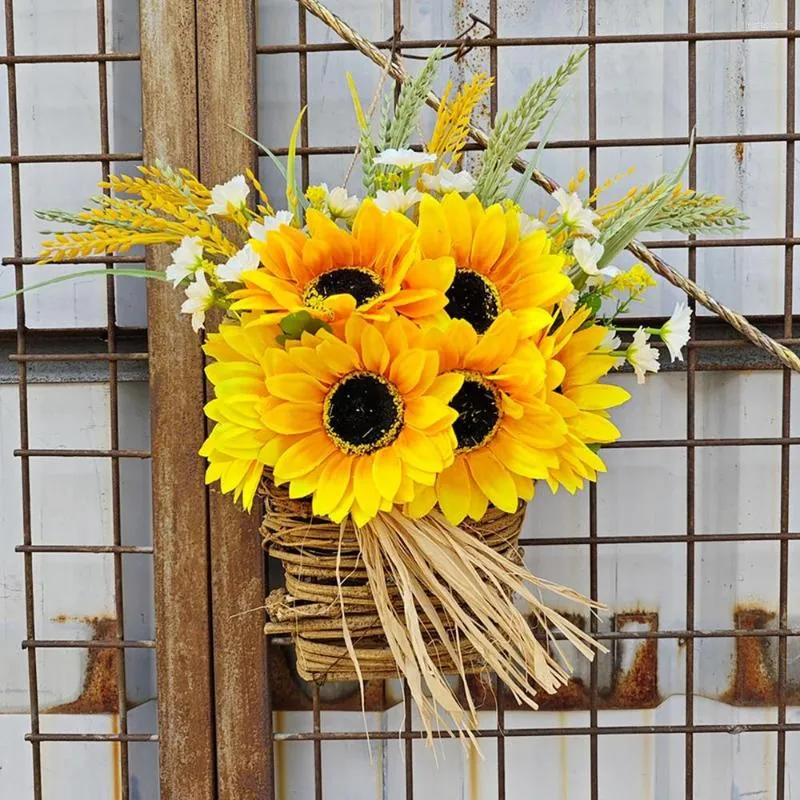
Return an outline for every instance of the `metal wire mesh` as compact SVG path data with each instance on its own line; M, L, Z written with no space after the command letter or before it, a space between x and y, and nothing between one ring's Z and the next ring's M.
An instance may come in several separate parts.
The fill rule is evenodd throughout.
M153 640L126 640L123 583L123 558L152 558L153 547L124 544L120 470L124 459L149 459L148 451L123 448L120 441L120 371L133 364L147 361L144 331L119 325L117 288L112 277L105 279L105 325L101 328L38 329L27 324L25 296L16 297L16 329L0 331L3 339L14 337L16 346L11 359L17 364L19 404L19 448L14 451L20 462L22 481L22 544L16 548L24 560L24 583L27 635L22 645L27 653L30 713L30 732L26 737L33 751L33 797L43 798L42 745L48 742L118 742L119 797L130 797L129 742L153 742L157 736L149 733L128 733L129 680L126 675L126 651L155 648ZM34 209L24 203L21 187L20 165L93 163L99 166L97 179L106 179L115 164L141 160L141 153L115 153L110 149L109 64L140 61L138 53L110 52L106 31L110 12L105 0L99 0L80 25L96 27L96 53L16 53L14 0L4 0L6 54L0 58L7 79L9 154L0 156L0 164L9 165L14 252L3 254L2 266L13 269L17 290L37 279L25 269L36 261L36 253L23 251L23 226L29 226ZM99 152L28 154L21 136L17 66L95 64L99 111ZM111 544L38 544L33 541L31 463L40 458L79 459L109 459L111 477ZM28 400L33 371L43 366L91 363L107 365L108 407L108 449L38 448L30 445L30 426L38 422ZM37 639L35 561L38 555L71 554L78 558L95 558L109 554L113 562L113 621L95 640ZM90 662L105 650L114 653L106 663L111 689L107 704L118 716L118 733L55 733L42 731L41 683L37 667L42 650L85 648ZM99 264L138 263L142 258L132 256L120 258L86 258L71 264Z
M699 796L696 790L696 737L703 735L765 732L775 736L774 798L786 799L787 735L800 731L800 725L788 720L787 705L797 702L789 678L788 647L800 634L789 625L789 547L800 538L790 519L792 448L800 442L791 425L792 383L788 371L781 372L780 435L708 437L697 426L699 379L707 371L776 370L775 365L710 318L695 319L685 367L685 426L680 436L619 441L611 450L642 451L650 448L685 454L684 525L682 531L608 535L600 525L598 489L592 485L588 492L586 536L524 537L525 548L580 548L592 597L599 596L601 548L658 544L684 551L685 577L680 588L686 618L682 629L661 630L656 623L645 630L605 629L592 617L587 625L605 643L676 641L684 649L685 664L683 721L667 724L601 724L599 713L610 704L602 690L601 662L592 664L585 689L588 725L519 727L502 691L496 694L496 723L478 730L477 738L495 742L497 798L507 798L508 743L528 738L585 737L591 800L600 798L601 749L608 736L666 736L682 738L685 800ZM129 742L156 742L156 734L129 732L124 652L155 647L154 641L124 638L123 558L152 558L153 547L124 544L119 466L127 459L147 459L150 452L120 447L119 373L129 363L147 360L142 332L119 326L114 280L106 280L106 324L100 328L42 332L27 325L25 300L16 300L16 329L1 332L15 341L20 407L19 456L22 476L22 529L27 627L25 643L28 665L35 798L42 798L42 742L118 742L121 797L129 798ZM637 34L598 31L598 0L585 0L585 33L574 35L503 36L497 32L501 0L488 0L483 27L468 44L474 50L488 53L488 68L497 81L490 97L489 115L496 115L505 74L499 64L501 53L525 54L527 48L588 45L586 137L549 141L548 149L586 153L591 189L599 182L598 158L608 149L684 146L698 120L698 47L701 43L758 41L785 49L785 130L725 133L699 130L697 149L770 143L779 148L785 167L783 205L786 211L782 236L755 234L736 239L656 240L647 243L672 258L685 255L688 274L696 278L700 249L777 248L783 252L783 305L758 318L758 324L788 346L800 345L794 333L793 300L794 248L800 241L794 228L796 112L796 2L786 0L785 26L779 29L698 31L696 0L686 0L686 30ZM13 0L4 0L7 50L0 63L6 70L8 92L9 154L0 156L11 175L13 252L4 254L3 265L14 269L16 287L21 288L36 254L24 251L22 230L32 210L24 204L19 170L26 164L97 163L104 178L115 164L140 160L141 153L112 153L109 132L108 64L139 59L138 53L110 53L105 36L106 1L96 0L97 53L17 54L15 45ZM667 136L601 137L598 122L598 56L604 46L672 44L686 49L686 71L677 78L686 88L686 132ZM95 63L100 110L100 152L29 154L20 142L17 65ZM31 463L44 458L108 458L112 477L112 544L34 544L31 508ZM38 448L31 446L28 386L35 365L91 361L107 365L109 388L109 447L95 450ZM83 557L111 555L114 574L114 625L105 638L95 641L38 639L35 627L35 556L64 552ZM779 526L769 530L705 532L698 524L698 453L739 448L771 448L779 453ZM700 546L730 541L775 544L778 552L776 625L770 627L739 614L733 627L698 628L696 610ZM37 653L58 647L113 651L118 733L47 733L42 731ZM776 709L774 722L709 724L696 722L697 643L717 639L774 647L776 675L763 698ZM414 798L415 747L424 734L414 726L410 696L405 689L403 731L336 731L325 726L320 687L311 687L311 730L295 733L276 732L268 713L269 752L307 742L313 750L313 797L328 797L324 777L338 765L323 755L323 744L351 740L403 739L405 798ZM309 85L309 56L348 52L351 47L334 41L310 41L307 14L299 8L295 42L266 18L270 42L257 45L258 59L297 58L297 106L306 105L318 89ZM299 150L304 184L311 180L316 162L354 152L349 144L327 143L325 120L311 114L304 119ZM377 45L400 56L421 54L437 45L463 49L465 40L454 30L451 40L403 38L404 4L391 0L391 28ZM269 671L269 698L291 704ZM139 263L135 257L85 260L80 263ZM101 336L104 352L82 345ZM689 166L689 183L696 184L697 158ZM264 141L285 156L284 141ZM277 777L269 775L270 796L276 796Z
M685 650L684 721L678 724L600 724L598 710L615 706L600 690L600 661L592 663L586 689L588 725L522 728L509 723L511 711L502 691L496 694L496 726L483 726L476 737L496 741L496 797L507 798L506 743L520 737L587 737L590 799L600 798L601 747L605 737L674 735L683 738L684 781L681 797L696 798L695 738L702 734L768 732L776 737L776 764L769 796L786 799L786 737L799 726L787 721L788 685L787 642L800 633L788 626L789 546L799 535L790 528L790 452L799 441L790 427L791 374L783 370L779 436L710 438L697 435L698 375L705 371L777 369L709 317L694 318L685 369L685 432L684 436L620 441L610 447L627 451L658 447L686 453L684 532L608 536L598 526L598 487L589 486L587 535L523 538L520 543L527 548L560 547L582 548L588 564L588 585L592 598L598 598L600 547L660 544L683 548L686 566L683 584L685 623L682 630L659 630L657 618L649 630L602 630L595 617L588 620L589 629L608 645L631 641L674 640ZM492 119L498 111L498 91L505 77L498 67L498 53L512 50L522 60L527 48L588 45L587 137L549 141L548 149L581 151L588 156L589 191L598 184L598 155L603 149L685 146L698 120L698 42L766 40L785 48L785 130L726 134L701 129L695 139L698 150L715 145L743 146L752 143L782 143L785 165L784 236L745 236L735 239L665 239L646 242L671 260L684 252L689 277L697 278L697 253L702 248L779 247L783 250L783 306L758 319L760 324L774 332L785 344L796 347L792 301L794 247L799 241L794 232L795 92L796 9L794 0L787 1L785 29L698 31L696 0L686 0L686 30L637 34L598 32L598 0L586 0L584 33L577 35L502 36L497 33L500 0L488 0L487 34L468 39L469 48L488 52L488 68L495 81L488 110ZM685 84L687 128L683 135L660 136L602 137L598 130L598 54L604 46L663 43L684 46L687 59L684 75L674 66L674 82ZM772 446L780 451L780 521L778 530L754 532L700 532L697 523L697 456L699 449ZM699 544L776 541L779 553L777 626L762 629L739 612L730 628L698 629L695 610ZM733 725L696 723L695 710L697 690L696 642L714 639L777 644L776 678L768 699L777 709L775 722ZM313 106L303 120L299 150L306 184L314 170L314 160L353 153L353 146L324 143L329 120L313 112L314 88L309 88L309 55L347 52L353 48L338 41L309 41L306 11L299 9L296 42L271 32L269 42L256 45L260 58L297 56L299 107ZM340 768L336 761L323 760L323 742L404 738L405 798L414 798L415 741L425 735L413 725L409 692L404 692L405 718L403 730L337 731L325 729L319 687L313 686L310 730L292 733L269 731L274 748L286 742L313 742L313 790L316 800L328 795L325 775ZM439 44L456 50L465 46L456 30L448 40L403 38L403 2L394 0L383 19L393 27L376 46L394 52L398 58L418 55ZM688 171L688 185L697 186L697 155L693 156ZM279 154L287 153L278 140L264 142ZM331 6L347 19L348 5ZM652 324L655 319L634 319L631 324ZM656 677L651 674L649 688L657 694ZM269 19L271 3L263 9ZM640 705L651 702L639 696Z

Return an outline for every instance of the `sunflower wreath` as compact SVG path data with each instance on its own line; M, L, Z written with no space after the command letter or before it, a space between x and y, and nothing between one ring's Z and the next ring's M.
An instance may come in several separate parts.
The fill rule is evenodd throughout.
M250 511L258 497L267 510L261 530L267 550L284 565L285 585L268 596L266 633L293 636L300 676L312 681L404 677L428 734L440 727L469 736L476 724L475 704L464 679L461 700L446 678L493 670L520 703L535 708L537 691L554 692L570 678L564 639L589 659L601 645L542 600L545 591L595 609L597 603L535 576L523 566L517 542L525 510L539 486L574 493L606 469L598 449L620 438L609 411L630 399L628 391L604 379L626 363L641 382L659 367L660 344L675 361L689 338L690 310L682 303L661 327L628 329L617 322L656 281L641 263L621 272L613 262L641 231L669 229L687 233L736 231L746 218L719 197L681 187L681 168L606 204L602 196L613 180L582 198L583 173L553 193L549 207L532 214L519 205L542 148L514 184L509 173L585 54L577 51L555 73L532 84L513 109L498 116L474 176L461 166L473 111L493 81L481 73L443 97L431 139L420 147L410 146L441 55L437 50L414 79L405 80L395 104L385 103L376 126L353 90L363 193L320 184L301 191L294 175L299 118L292 133L285 165L266 150L286 180L286 209L276 211L252 171L209 189L190 173L158 163L140 168L140 176L112 176L82 213L40 212L39 218L78 226L43 243L43 262L125 251L134 245L173 243L172 261L163 272L107 269L100 272L165 279L186 294L182 309L200 332L211 309L222 308L225 317L203 344L214 396L204 410L214 425L200 453L208 462L206 478Z

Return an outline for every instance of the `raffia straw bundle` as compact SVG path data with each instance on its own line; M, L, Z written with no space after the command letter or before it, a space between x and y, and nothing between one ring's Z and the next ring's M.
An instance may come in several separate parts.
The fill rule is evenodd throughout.
M510 515L492 508L480 522L455 528L436 512L416 521L395 513L381 513L361 529L348 522L339 525L312 515L310 501L290 499L285 491L266 479L262 486L267 512L261 529L267 553L283 562L287 587L272 592L266 603L269 619L266 634L292 634L300 676L309 681L381 679L404 676L428 734L437 726L467 734L476 726L476 710L465 677L488 669L496 673L519 703L535 708L532 688L552 693L568 680L571 669L563 651L562 637L589 659L598 643L563 616L547 607L532 589L541 590L590 606L596 605L570 589L536 578L522 565L517 544L525 507ZM461 677L466 697L465 709L446 679L447 674ZM514 594L527 604L530 618L513 605ZM542 631L542 641L533 631Z

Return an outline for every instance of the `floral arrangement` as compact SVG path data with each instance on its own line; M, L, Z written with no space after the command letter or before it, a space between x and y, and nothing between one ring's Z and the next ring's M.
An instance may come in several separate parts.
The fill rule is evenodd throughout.
M737 230L745 217L716 196L682 188L679 169L604 205L604 193L618 177L582 198L583 172L534 213L519 203L543 149L537 150L525 173L512 180L510 167L542 124L585 53L576 53L555 73L532 84L512 110L498 116L475 174L462 167L472 112L493 81L479 73L456 91L448 84L429 142L411 145L441 55L435 52L416 77L405 82L393 107L387 100L375 126L354 91L363 192L322 184L300 189L294 165L300 118L294 128L285 165L266 150L286 181L286 209L276 210L251 170L209 190L192 173L158 164L141 168L139 177L111 176L88 208L76 214L41 212L40 218L76 226L44 242L43 262L125 251L136 245L176 245L165 271L101 270L167 280L186 295L182 307L197 332L216 320L203 345L215 394L204 411L215 424L200 453L208 462L207 479L249 510L260 492L267 496L266 542L286 566L287 587L268 599L269 631L295 635L301 674L311 679L398 673L405 676L427 727L442 723L468 733L476 721L470 692L464 710L443 675L493 668L519 701L535 707L535 689L554 692L570 675L559 638L565 638L589 658L596 642L546 605L529 584L593 605L569 590L536 578L521 566L515 544L525 507L540 485L574 493L606 469L598 450L621 436L609 413L631 395L605 378L627 363L640 381L659 369L660 342L674 361L688 340L691 311L682 303L660 328L626 328L620 320L656 281L641 263L622 272L613 263L640 232L667 229L690 233ZM540 629L538 636L511 598L522 595ZM376 651L390 658L377 666Z

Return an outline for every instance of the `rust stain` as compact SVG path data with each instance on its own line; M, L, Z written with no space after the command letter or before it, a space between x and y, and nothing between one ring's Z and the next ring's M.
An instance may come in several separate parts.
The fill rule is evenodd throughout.
M768 640L764 637L741 636L735 639L734 667L729 688L719 697L723 701L734 705L747 706L774 705L777 701L777 676L768 651ZM768 623L775 618L775 613L756 607L738 607L734 613L735 628L745 630L761 630L766 628Z
M46 709L46 713L72 714L119 713L119 702L117 682L117 659L121 654L120 650L112 648L93 648L88 650L88 656L82 689L77 698L69 702L57 705ZM57 622L78 621L89 626L92 631L91 641L106 641L116 639L116 619L108 616L74 617L60 615L53 618Z
M590 704L590 697L587 688L582 680L578 678L570 678L566 684L562 686L553 694L540 693L536 699L540 710L547 711L558 711L579 710L588 708Z
M738 165L741 166L743 165L745 150L745 143L741 141L736 143L735 148L735 158Z
M658 689L658 641L654 639L645 639L638 642L628 641L629 645L636 646L636 651L629 669L623 673L621 666L617 664L611 693L603 698L603 707L617 709L648 708L656 707L661 701ZM658 631L658 614L654 612L635 611L618 613L615 618L615 629L620 630L624 625L637 624L645 626L651 631Z

